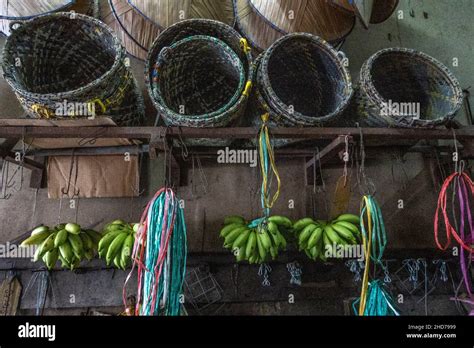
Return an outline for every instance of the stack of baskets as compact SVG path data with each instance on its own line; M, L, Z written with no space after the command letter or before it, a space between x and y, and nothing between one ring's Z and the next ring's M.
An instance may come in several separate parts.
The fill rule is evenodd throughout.
M35 18L27 21L11 23L12 32L5 45L3 60L3 70L5 79L16 93L27 114L35 118L76 118L91 117L90 113L78 114L73 105L87 105L87 111L93 111L93 116L106 116L112 118L117 125L126 126L140 125L144 118L144 107L143 98L126 62L126 53L120 42L108 26L95 18L73 13L60 12ZM72 105L73 112L62 113L58 116L58 108L65 104Z
M357 112L361 125L372 127L433 127L445 124L450 121L461 107L463 102L463 94L459 83L446 66L426 54L411 49L401 48L388 48L379 51L369 58L364 64L361 70L359 84L356 95ZM410 114L406 112L416 110L419 114Z
M252 88L253 70L251 54L246 42L236 31L226 24L212 20L194 19L180 22L168 28L158 37L149 53L146 65L146 81L150 96L165 124L172 126L203 127L214 127L237 126L241 120L246 108L248 97ZM196 145L222 145L227 142L206 140L191 142Z
M261 125L261 114L269 113L271 126L335 126L344 125L343 114L351 99L353 92L350 74L344 63L345 57L342 53L336 51L321 38L306 33L297 33L287 35L277 41L264 53L257 60L257 83L247 115L247 122L255 126ZM291 141L283 139L274 143L278 146L287 144Z

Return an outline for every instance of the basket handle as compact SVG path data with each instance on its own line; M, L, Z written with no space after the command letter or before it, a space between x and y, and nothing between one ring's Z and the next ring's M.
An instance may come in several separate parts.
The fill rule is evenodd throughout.
M346 60L347 62L347 58L346 54L342 51L337 51L336 55L339 60L344 63Z
M10 31L14 31L18 29L22 26L23 22L24 21L12 21L9 23L9 27Z
M168 59L169 60L172 53L172 49L168 46L166 46L162 48L158 56L158 65L160 66L167 63Z

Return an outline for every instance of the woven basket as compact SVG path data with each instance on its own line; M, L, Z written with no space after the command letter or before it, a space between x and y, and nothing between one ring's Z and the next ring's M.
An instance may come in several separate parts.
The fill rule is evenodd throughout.
M128 3L127 0L101 0L100 5L101 19L114 30L117 35L121 40L129 54L134 57L144 61L153 42L160 33L160 29L156 24L145 18Z
M382 127L432 127L442 125L452 119L463 104L463 93L457 80L445 66L435 59L421 52L404 48L388 48L377 52L365 62L361 69L359 86L357 94L358 113L361 123L367 126ZM417 110L406 107L402 110L400 103L415 103L410 105L419 105L419 114L406 112ZM388 105L400 107L398 109L388 109Z
M0 31L9 37L10 33L10 24L12 21L25 20L31 19L41 15L61 11L74 11L78 13L90 15L94 14L94 0L37 0L33 1L29 0L12 0L6 1L4 0L0 2Z
M194 127L222 127L234 125L238 125L245 110L252 81L253 74L250 51L241 50L241 36L234 30L223 23L211 20L199 19L193 19L180 22L166 29L155 41L149 53L146 64L146 80L149 93L154 104L166 125ZM201 141L188 142L197 145L218 145L228 143L227 141L205 139Z
M341 52L337 52L328 44L318 37L305 33L288 34L276 42L263 54L257 73L258 94L263 107L268 110L273 121L283 126L338 126L338 120L347 106L352 96L353 92L350 74L343 62L345 57Z
M333 44L337 44L351 32L355 24L355 16L332 5L328 1L300 0L233 0L237 26L239 30L249 41L258 53L260 53L271 46L275 41L287 34L299 32L307 32L319 36ZM295 18L289 18L288 14L292 14Z
M30 116L37 118L78 118L91 116L77 113L57 115L58 106L65 102L69 105L85 104L94 106L96 116L109 116L119 125L140 125L144 116L144 107L143 98L138 89L137 84L125 62L125 51L119 40L103 22L84 15L61 12L35 18L27 21L13 23L11 36L6 41L3 58L4 77L17 95L23 107Z
M133 7L146 18L152 21L162 29L165 29L174 24L187 19L210 19L219 21L232 26L234 25L235 19L232 3L232 0L127 0Z

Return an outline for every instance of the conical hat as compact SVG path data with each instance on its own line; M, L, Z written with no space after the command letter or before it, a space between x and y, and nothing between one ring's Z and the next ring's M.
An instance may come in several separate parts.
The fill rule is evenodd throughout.
M182 20L196 18L201 18L212 19L220 21L230 25L234 25L234 14L232 4L232 0L128 0L128 2L140 12L144 16L163 28L166 28Z
M326 1L304 0L249 0L250 5L253 7L254 11L274 26L285 34L296 32L307 32L319 36L327 41L334 42L340 40L349 34L353 28L355 23L355 17L349 13L338 8Z
M125 0L101 0L101 19L115 31L117 35L121 40L129 54L141 60L145 60L149 49L155 39L160 33L160 28L155 24L142 16Z

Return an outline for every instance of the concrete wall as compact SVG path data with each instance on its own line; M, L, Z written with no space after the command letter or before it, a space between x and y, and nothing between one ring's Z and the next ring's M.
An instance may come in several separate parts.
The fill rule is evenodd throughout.
M460 0L417 1L401 0L398 10L403 11L403 19L397 19L398 11L384 24L372 25L368 31L358 24L341 49L349 56L352 76L356 81L361 64L371 55L383 47L400 46L421 50L437 58L450 67L460 81L463 88L474 84L474 64L471 57L474 50L472 16L474 9L474 1ZM432 222L437 194L437 186L431 179L427 164L420 155L410 154L398 161L399 150L387 148L370 158L367 164L367 175L372 178L377 188L376 197L382 207L386 219L390 248L434 248L432 233ZM256 218L260 215L258 192L260 181L257 169L244 165L220 165L203 160L203 172L208 183L205 194L202 180L196 175L189 175L189 182L178 190L179 194L186 202L186 218L189 230L189 247L191 252L223 252L217 232L224 217L231 214L241 214L249 218ZM325 192L313 193L313 187L304 185L304 160L277 160L282 177L283 191L273 212L295 218L313 214L311 202L314 197L316 216L323 218L327 217L326 205L330 203L337 179L342 173L342 165L323 166L323 177L325 181ZM26 170L24 188L9 200L0 200L0 242L10 240L39 223L52 224L57 222L59 201L47 199L47 190L40 190L37 195L36 210L33 215L35 192L27 187L29 174ZM108 221L118 218L137 220L148 199L147 195L134 201L120 199L89 199L80 201L78 216L78 221L84 225L99 228ZM22 112L15 97L4 81L0 78L0 118L18 118ZM151 194L161 186L163 177L163 166L161 160L150 162L148 173L147 194ZM357 213L361 196L354 175L352 185L352 194L349 211ZM143 64L132 59L133 71L143 88ZM62 214L63 219L72 219L75 213L66 206ZM398 199L404 199L405 209L397 209ZM288 200L295 200L295 209L288 209ZM458 58L459 67L452 67L453 58ZM151 109L147 96L147 106ZM459 119L464 119L461 111Z

